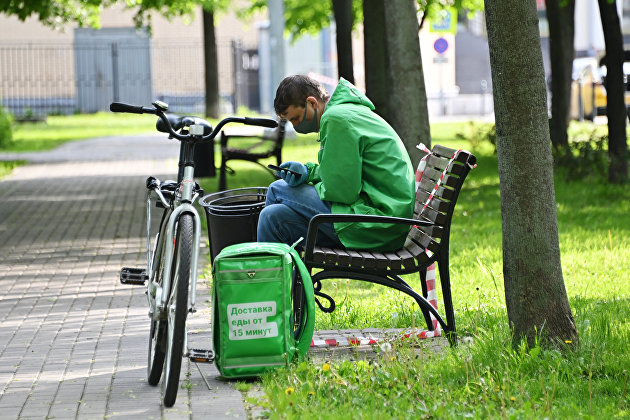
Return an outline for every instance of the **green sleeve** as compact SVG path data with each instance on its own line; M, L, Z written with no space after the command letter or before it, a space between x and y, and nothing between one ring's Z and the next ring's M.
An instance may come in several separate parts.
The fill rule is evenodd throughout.
M308 173L307 181L306 182L314 184L321 182L321 178L319 176L319 165L315 163L309 162L308 162L304 165L307 167Z

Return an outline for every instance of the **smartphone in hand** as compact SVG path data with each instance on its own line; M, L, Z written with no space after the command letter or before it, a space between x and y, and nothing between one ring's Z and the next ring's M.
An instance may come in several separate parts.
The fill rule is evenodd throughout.
M278 171L286 171L297 176L295 177L301 177L301 174L295 171L275 165L271 164L269 164L266 166L270 169L272 169Z

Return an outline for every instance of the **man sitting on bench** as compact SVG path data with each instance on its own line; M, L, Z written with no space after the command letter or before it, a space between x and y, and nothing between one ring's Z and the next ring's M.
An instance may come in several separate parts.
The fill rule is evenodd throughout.
M274 104L277 115L288 120L299 133L319 132L320 149L317 163L284 162L277 174L281 179L269 185L265 207L259 217L257 239L261 242L278 242L292 244L301 237L305 238L309 221L316 214L341 213L379 215L409 218L413 215L415 188L413 168L403 143L391 126L377 114L371 101L353 85L342 78L331 96L321 84L307 76L296 75L285 78L278 87ZM352 222L345 223L325 224L319 231L317 243L322 246L388 251L401 248L409 231L409 225L382 225Z

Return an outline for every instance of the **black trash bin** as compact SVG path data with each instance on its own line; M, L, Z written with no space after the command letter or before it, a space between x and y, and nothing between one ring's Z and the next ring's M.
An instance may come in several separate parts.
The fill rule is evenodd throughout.
M248 242L255 242L257 238L257 227L259 215L265 205L267 187L250 187L222 191L204 196L200 201L201 206L205 209L209 239L211 262L224 247L234 244Z

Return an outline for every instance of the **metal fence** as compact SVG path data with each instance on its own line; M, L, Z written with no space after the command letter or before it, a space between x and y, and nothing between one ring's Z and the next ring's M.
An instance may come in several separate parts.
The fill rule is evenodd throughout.
M147 42L143 45L126 42L112 42L101 45L76 42L68 44L48 43L0 44L0 104L16 116L35 116L53 114L68 114L80 112L92 112L108 109L109 103L115 100L146 103L154 99L165 100L175 111L203 113L205 109L204 58L202 42ZM218 41L217 46L221 107L224 112L230 112L239 105L235 93L243 90L237 84L241 77L235 75L245 70L234 67L241 62L235 58L242 50L241 46L230 41Z

